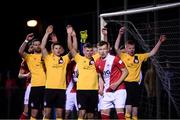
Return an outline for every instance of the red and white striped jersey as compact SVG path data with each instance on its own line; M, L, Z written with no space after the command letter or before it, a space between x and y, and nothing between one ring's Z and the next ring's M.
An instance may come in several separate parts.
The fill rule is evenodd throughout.
M21 63L19 73L24 74L26 74L30 72L27 65L25 61L23 60ZM25 87L27 87L29 85L31 77L27 77L26 80Z
M66 77L67 81L67 86L66 93L71 93L69 92L73 93L76 92L76 84L78 77L77 65L76 64L74 60L70 62L67 67L67 79Z
M104 82L104 92L110 92L113 90L108 87L113 83L114 83L120 79L122 73L121 68L124 68L125 66L125 65L121 59L117 56L115 56L108 54L105 59L100 59L102 58L97 59L96 64L96 66L97 72L101 74L103 78ZM114 91L121 89L125 89L125 86L123 82L117 87L118 88Z

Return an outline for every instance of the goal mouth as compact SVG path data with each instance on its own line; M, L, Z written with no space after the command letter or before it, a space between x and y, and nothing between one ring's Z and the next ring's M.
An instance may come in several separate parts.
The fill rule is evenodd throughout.
M108 13L104 13L99 15L100 19L100 31L107 25L108 33L108 39L112 46L114 45L118 32L118 31L121 26L125 26L127 31L126 35L123 36L123 40L120 47L123 48L124 46L124 42L128 39L132 39L136 42L137 48L138 53L150 51L154 46L157 42L161 34L165 34L167 36L167 40L162 45L159 50L157 54L148 61L143 67L144 73L144 77L151 64L155 67L156 79L156 91L155 102L147 102L151 98L147 98L147 93L144 86L141 92L141 97L140 112L143 112L142 116L142 118L151 118L155 117L168 118L180 118L180 97L179 92L180 92L179 88L180 82L179 80L180 76L179 72L180 70L180 32L180 16L179 12L180 6L180 2L175 2L177 3L162 4L154 6L149 6L138 8L122 11ZM101 40L103 40L103 35L101 32ZM124 19L126 15L127 19ZM144 81L141 83L144 85ZM156 104L159 103L160 105Z

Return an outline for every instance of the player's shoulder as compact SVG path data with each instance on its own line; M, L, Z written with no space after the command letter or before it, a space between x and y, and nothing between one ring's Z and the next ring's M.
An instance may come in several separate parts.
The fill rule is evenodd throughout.
M114 59L118 61L121 60L120 56L116 55L115 54Z

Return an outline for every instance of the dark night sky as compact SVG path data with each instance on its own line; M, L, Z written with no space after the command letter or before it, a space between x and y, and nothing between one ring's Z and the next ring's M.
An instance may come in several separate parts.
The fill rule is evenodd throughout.
M0 64L0 72L9 69L16 70L20 63L21 59L18 53L18 49L25 37L28 32L35 31L27 27L26 24L27 19L32 18L37 18L41 24L34 30L40 32L39 35L41 36L48 24L52 24L55 25L55 29L56 33L60 36L60 40L64 40L65 34L65 26L68 24L72 24L77 30L77 31L85 29L89 29L89 40L95 40L97 35L97 0L66 0L54 1L52 0L50 1L27 0L23 2L11 1L7 1L0 5L0 9L1 19L0 18L1 28L0 49L1 53ZM123 0L111 0L113 1L105 0L100 0L99 5L99 12L102 13L107 12L118 11L123 10ZM128 8L138 7L143 6L152 5L154 0L140 0L136 1L132 0L128 0ZM156 0L160 2L158 3L163 3L163 1L167 2L171 1L172 2L178 0ZM62 1L64 3L58 3Z

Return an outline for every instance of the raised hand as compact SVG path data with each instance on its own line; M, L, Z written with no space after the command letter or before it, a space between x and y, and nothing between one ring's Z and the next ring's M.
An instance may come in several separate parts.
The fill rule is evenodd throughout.
M53 26L51 25L49 25L46 30L46 33L49 34L53 32Z
M102 30L102 34L105 35L107 35L108 34L107 29L105 26Z
M66 30L67 30L67 34L72 34L73 31L73 27L71 25L67 25Z
M51 39L50 41L53 43L57 43L58 41L57 37L55 33L53 33L50 35Z
M71 35L72 37L77 35L76 34L76 33L73 29Z
M26 37L26 40L30 41L31 40L34 38L34 34L33 33L29 33Z
M122 35L123 35L125 31L125 27L121 27L119 30L119 34Z
M166 36L164 35L160 35L159 41L164 42L166 40Z

